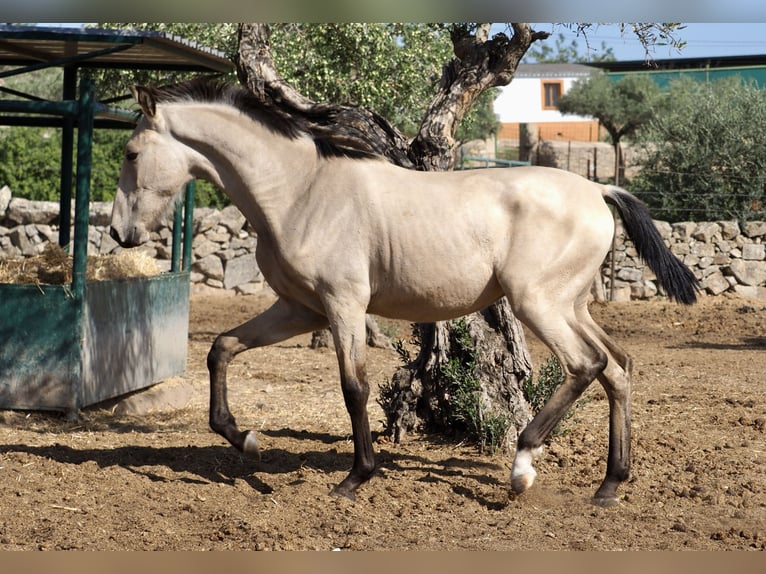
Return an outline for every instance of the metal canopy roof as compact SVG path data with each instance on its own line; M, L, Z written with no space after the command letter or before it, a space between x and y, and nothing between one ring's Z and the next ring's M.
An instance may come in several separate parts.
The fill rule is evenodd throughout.
M29 66L40 64L47 66L75 64L79 67L134 69L155 69L212 72L230 72L234 67L234 63L220 51L198 45L194 42L164 32L150 31L118 30L14 26L0 26L0 65Z
M652 61L640 60L605 62L592 62L587 65L603 69L609 72L632 72L637 71L648 72L690 69L708 69L746 67L757 67L766 65L766 55L759 55L716 56L683 58L657 59Z

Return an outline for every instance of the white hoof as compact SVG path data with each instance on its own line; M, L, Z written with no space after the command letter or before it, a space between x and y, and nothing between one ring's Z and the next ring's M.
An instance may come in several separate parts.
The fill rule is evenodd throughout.
M534 449L523 449L516 452L512 468L510 480L512 489L515 493L520 494L532 486L536 478L537 474L532 465L533 460L540 455L542 451L542 447L538 447Z
M517 494L521 494L532 486L536 477L537 472L533 469L528 473L523 475L515 476L511 475L511 488L513 492Z
M243 454L258 461L260 461L261 456L257 438L255 433L251 431L247 431L244 441L243 446Z

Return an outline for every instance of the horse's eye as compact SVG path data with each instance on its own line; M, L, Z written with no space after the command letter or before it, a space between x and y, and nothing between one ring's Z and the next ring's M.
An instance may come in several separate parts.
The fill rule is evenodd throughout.
M126 159L129 161L135 161L139 155L138 152L129 152L127 153L126 154Z

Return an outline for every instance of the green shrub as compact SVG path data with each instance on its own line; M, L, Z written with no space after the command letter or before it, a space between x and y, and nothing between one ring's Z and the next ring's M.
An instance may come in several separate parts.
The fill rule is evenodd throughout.
M766 141L763 137L763 126L766 121L766 99L762 87L733 78L711 82L676 80L669 85L666 103L642 131L636 147L641 153L636 162L641 169L640 174L630 182L629 188L647 203L657 218L673 221L759 220L766 217L766 203L763 198L766 191Z
M566 380L566 376L558 360L554 355L550 355L541 366L537 375L537 382L534 381L534 372L527 377L523 384L523 390L525 397L530 405L534 414L538 413L554 393ZM563 423L568 420L574 415L575 409L587 404L591 399L585 398L577 401L572 409L568 411L552 432L551 436L564 435L567 431L562 428Z
M38 201L58 201L60 194L62 132L58 129L20 126L0 128L0 187L7 184L15 197ZM132 133L128 130L101 129L94 131L92 153L90 201L112 201L115 195L126 143ZM195 186L195 206L222 208L230 204L227 197L213 185L200 179ZM73 190L75 184L73 172Z

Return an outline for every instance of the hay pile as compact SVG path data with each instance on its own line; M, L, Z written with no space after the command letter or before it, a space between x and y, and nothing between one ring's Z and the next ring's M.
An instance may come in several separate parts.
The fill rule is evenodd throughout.
M47 284L58 285L72 283L72 257L61 247L55 244L48 244L41 255L27 258L0 260L0 283L27 284ZM114 255L88 256L86 275L88 281L100 281L133 277L146 277L159 274L161 270L156 261L145 253L135 250L126 250Z

